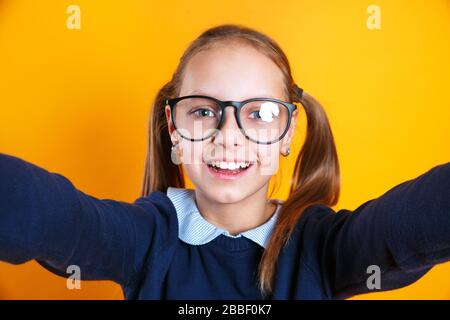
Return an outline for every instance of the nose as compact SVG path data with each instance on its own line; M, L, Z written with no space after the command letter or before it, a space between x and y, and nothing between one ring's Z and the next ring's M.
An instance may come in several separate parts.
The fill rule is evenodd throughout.
M226 147L227 146L240 146L244 143L245 137L241 131L237 122L236 115L235 116L236 109L230 106L224 109L224 121L220 130L219 134L214 137L215 143L222 144Z

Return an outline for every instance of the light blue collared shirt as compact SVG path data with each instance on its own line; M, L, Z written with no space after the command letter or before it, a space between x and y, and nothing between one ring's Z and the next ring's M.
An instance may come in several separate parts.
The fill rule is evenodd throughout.
M167 195L174 205L178 217L179 233L179 239L191 245L200 245L205 244L211 241L221 234L235 238L243 236L255 242L265 248L268 242L270 236L275 225L276 218L283 202L281 199L269 199L277 204L277 208L275 212L269 220L263 224L257 227L235 235L231 235L227 230L214 225L206 220L200 213L195 201L195 190L191 189L169 187L167 191Z

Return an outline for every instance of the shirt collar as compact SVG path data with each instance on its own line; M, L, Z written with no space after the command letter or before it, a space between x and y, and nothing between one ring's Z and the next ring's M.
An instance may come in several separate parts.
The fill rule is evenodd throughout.
M269 199L277 204L277 210L268 221L258 227L248 230L237 235L232 235L226 230L216 226L206 220L200 213L195 201L195 190L191 189L168 187L167 191L167 195L174 205L178 217L179 233L179 238L186 243L194 245L200 245L205 244L211 241L221 234L231 237L236 238L243 236L255 242L261 246L266 248L270 236L275 224L281 205L283 201L279 199Z

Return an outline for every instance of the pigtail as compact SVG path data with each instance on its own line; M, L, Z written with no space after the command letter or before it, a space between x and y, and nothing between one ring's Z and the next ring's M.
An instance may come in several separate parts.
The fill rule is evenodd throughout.
M301 102L307 117L307 129L305 142L296 160L293 177L291 181L289 197L284 203L279 213L275 227L267 247L264 252L259 267L259 282L262 295L267 296L272 292L276 273L276 262L283 247L287 244L298 221L304 211L309 207L316 204L335 205L338 201L340 186L340 173L337 153L331 129L325 111L319 102L310 95L295 85L293 89L293 101Z
M175 165L171 160L171 148L172 144L168 130L168 126L165 114L165 100L173 97L175 92L175 87L172 81L169 82L158 91L155 100L149 123L148 140L148 147L144 171L144 175L141 192L141 196L146 196L155 191L160 191L165 192L169 186L178 187L185 187L183 170L181 165Z

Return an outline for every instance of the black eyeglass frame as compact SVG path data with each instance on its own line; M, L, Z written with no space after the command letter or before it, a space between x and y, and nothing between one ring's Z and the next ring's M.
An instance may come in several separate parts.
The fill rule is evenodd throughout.
M270 144L275 143L281 140L286 134L290 126L293 113L298 108L295 104L272 98L253 98L242 101L224 101L217 99L213 97L201 95L189 95L165 100L165 104L170 106L171 116L173 125L177 132L185 139L192 141L202 141L208 139L216 133L214 130L212 134L205 137L197 139L190 138L183 136L181 132L178 129L175 123L175 115L174 111L176 103L182 100L189 98L205 98L210 99L214 101L219 105L221 110L220 119L218 125L216 129L219 130L222 128L224 120L225 110L226 107L230 106L234 107L235 111L235 116L238 126L240 130L246 138L258 144ZM253 101L264 101L275 102L280 104L287 108L288 112L288 119L286 127L283 133L277 139L267 142L261 142L251 138L246 134L244 129L242 126L240 118L240 112L243 106L248 103Z

